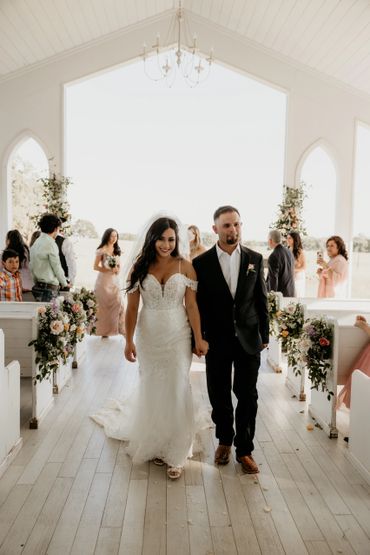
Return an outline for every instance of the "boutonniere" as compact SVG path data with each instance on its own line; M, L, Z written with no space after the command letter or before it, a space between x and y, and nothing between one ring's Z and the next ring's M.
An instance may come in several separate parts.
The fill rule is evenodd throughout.
M254 273L256 272L255 267L255 265L250 263L249 265L248 263L248 266L246 274L248 277L249 273Z

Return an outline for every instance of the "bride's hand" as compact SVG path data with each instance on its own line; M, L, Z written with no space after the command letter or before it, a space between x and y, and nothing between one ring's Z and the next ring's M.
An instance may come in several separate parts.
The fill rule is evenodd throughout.
M131 362L135 362L136 360L136 347L134 343L133 342L131 343L126 343L125 349L124 351L124 355L127 360Z
M209 346L208 342L202 339L201 340L195 343L195 348L194 350L196 355L199 357L206 355L208 351L209 347Z

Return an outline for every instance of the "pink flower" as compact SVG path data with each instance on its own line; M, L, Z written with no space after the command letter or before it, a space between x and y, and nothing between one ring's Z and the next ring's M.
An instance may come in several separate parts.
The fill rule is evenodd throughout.
M72 312L76 313L80 312L80 305L76 303L74 303L71 308L72 308Z
M330 341L327 339L323 337L322 336L319 340L319 344L322 346L328 346L330 345Z

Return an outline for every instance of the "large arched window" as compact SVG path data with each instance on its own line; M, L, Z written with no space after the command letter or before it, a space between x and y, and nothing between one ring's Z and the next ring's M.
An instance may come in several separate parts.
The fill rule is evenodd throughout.
M49 168L48 161L44 151L38 142L34 139L30 137L25 137L20 142L13 150L8 162L8 178L11 203L10 212L9 227L20 231L27 241L35 228L35 224L32 220L32 216L40 212L40 206L42 203L42 198L41 194L42 190L39 178L48 176Z
M331 158L324 147L319 144L315 147L311 148L301 167L299 178L306 184L306 189L307 197L304 202L304 210L303 214L306 226L308 236L305 241L305 246L307 262L307 273L306 296L316 296L317 292L316 261L316 254L318 249L323 250L326 238L335 233L335 221L336 191L337 179L335 166Z

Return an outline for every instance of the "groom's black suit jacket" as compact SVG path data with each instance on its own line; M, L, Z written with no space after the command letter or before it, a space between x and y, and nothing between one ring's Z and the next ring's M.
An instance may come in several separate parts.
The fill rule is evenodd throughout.
M266 288L263 271L263 262L262 255L248 248L241 246L240 268L235 299L231 294L222 272L217 253L216 246L192 260L197 275L198 285L197 300L201 318L201 325L204 338L210 343L210 349L224 350L228 348L236 335L245 351L249 354L255 354L260 351L263 343L268 343L269 335L268 312Z

